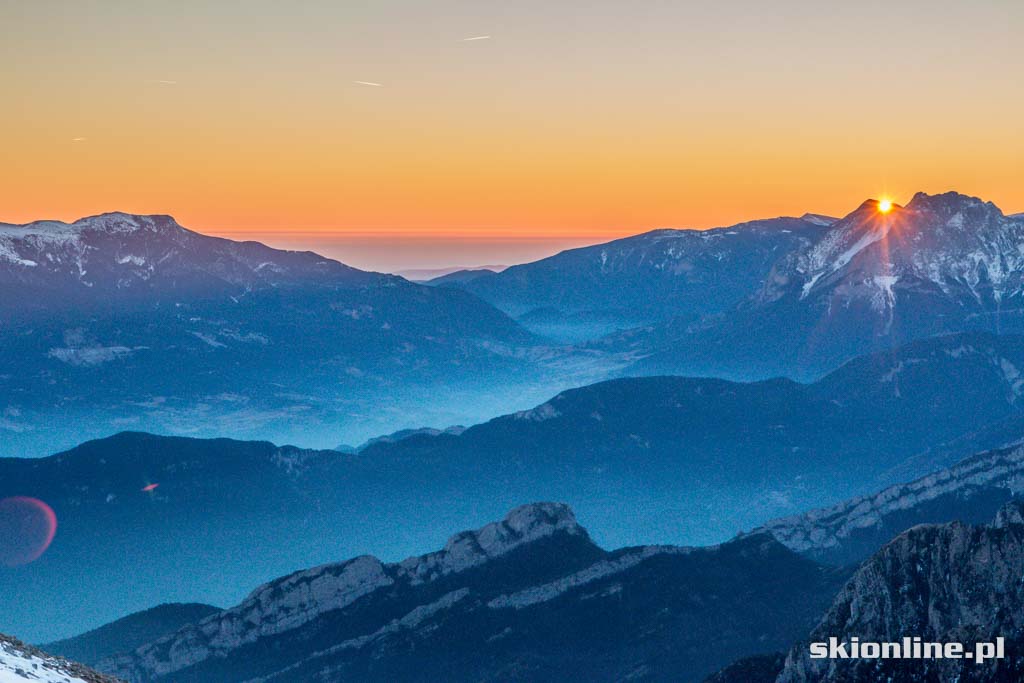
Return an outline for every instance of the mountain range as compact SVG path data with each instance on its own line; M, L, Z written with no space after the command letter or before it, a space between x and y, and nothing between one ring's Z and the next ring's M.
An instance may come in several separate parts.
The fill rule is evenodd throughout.
M1002 333L1020 331L1023 323L1021 304L1024 293L1024 220L1003 214L994 204L952 192L940 195L916 194L908 204L883 213L875 200L866 201L856 210L832 224L812 247L789 253L774 263L759 290L730 310L695 321L681 317L602 342L606 345L644 356L631 371L643 374L662 372L751 378L781 374L799 379L816 377L850 358L933 335L966 330L984 330Z
M829 564L844 565L862 561L900 532L917 524L958 521L979 524L990 521L1004 504L1024 493L1024 448L1016 446L981 453L908 483L898 484L878 492L844 501L836 505L770 521L756 529L753 533L769 533L789 548L803 555Z
M451 537L443 550L390 565L368 556L291 574L257 588L241 604L133 651L101 662L99 667L133 681L292 681L569 680L616 681L631 678L695 680L743 652L787 643L808 629L846 574L823 568L788 551L769 536L751 537L708 549L646 546L607 552L596 546L565 505L534 504L514 509L503 521ZM707 643L727 633L729 642L709 648Z
M170 601L230 604L240 599L239 589L294 569L369 550L385 558L404 557L441 541L437 529L473 526L535 496L567 501L585 518L599 543L612 548L645 542L714 544L774 518L829 504L934 471L978 451L1007 445L1005 425L1021 419L1022 380L1015 368L1024 367L1024 344L1016 337L966 334L921 341L898 350L858 359L811 385L779 380L743 384L714 379L671 377L625 378L564 392L537 407L460 430L419 430L369 443L356 454L223 439L205 440L126 432L49 457L0 459L0 496L31 496L46 501L55 511L61 527L52 547L38 562L8 575L14 590L0 595L0 609L12 615L8 629L41 642L63 637L157 603ZM112 596L102 589L134 570L140 576ZM63 607L73 596L83 609L71 615ZM251 543L259 542L264 552L251 557Z
M539 372L515 350L537 340L504 314L466 292L413 284L401 278L361 271L309 252L278 251L255 242L236 242L191 232L169 217L104 214L68 224L49 221L18 226L0 225L0 309L7 322L0 331L0 423L6 455L36 455L129 427L213 436L273 436L277 440L334 443L342 430L368 438L389 430L394 421L419 414L422 423L489 417L489 405L515 399L516 387L541 383Z
M636 546L608 552L596 545L565 504L537 503L516 508L501 521L451 537L442 550L389 564L369 555L291 573L260 586L229 610L168 604L46 648L58 652L73 647L99 670L133 681L193 681L438 680L658 680L734 682L839 680L868 683L877 680L878 667L807 659L806 643L834 636L893 641L913 633L929 640L971 642L1007 637L1011 658L984 669L891 663L885 671L899 681L953 680L958 672L979 681L1012 680L1024 661L1014 650L1022 632L1015 616L1024 566L1024 503L1016 497L1024 480L1024 447L982 453L918 480L797 517L774 521L722 544L704 547ZM851 530L867 532L870 542L859 539L850 552ZM163 633L140 645L140 632Z
M976 197L918 194L905 206L866 201L847 216L769 219L710 231L660 230L494 272L454 273L425 284L359 270L322 256L200 235L163 216L106 214L77 221L0 225L0 433L6 458L0 458L0 498L30 495L52 506L59 530L47 552L30 565L2 568L1 630L49 644L44 648L132 681L487 680L844 680L1016 680L1024 664L1016 655L986 670L942 662L915 669L899 662L846 664L808 659L806 643L833 634L888 640L907 634L967 642L1004 635L1014 648L1024 641L1019 621L1024 457L1024 220ZM0 640L0 674L17 666L92 682L100 675L12 640ZM329 446L319 449L183 433ZM470 528L433 553L446 529Z
M662 229L593 246L569 250L535 262L511 267L497 273L482 273L470 278L450 276L433 280L435 284L466 289L520 320L533 331L564 340L577 341L605 333L681 316L685 319L725 311L758 290L774 262L788 254L808 249L820 239L831 219L808 214L801 218L783 218L755 221L724 228L703 231Z
M676 374L750 380L782 376L810 382L859 356L935 335L979 330L1005 335L1024 331L1020 312L1023 220L979 199L955 193L918 194L907 204L883 213L872 199L839 220L818 215L762 220L708 231L658 230L490 273L451 277L425 286L393 276L364 272L312 253L280 251L255 242L237 242L191 232L166 216L100 215L69 223L52 221L0 226L0 310L9 322L0 333L0 429L9 455L39 455L126 428L200 436L259 438L326 447L421 425L468 424L533 405L560 390L618 376Z
M212 613L139 647L132 645L97 662L98 669L135 681L321 681L354 679L371 681L484 680L654 680L734 682L778 681L877 681L880 668L873 662L833 662L808 659L806 643L829 638L897 641L910 634L945 642L990 641L997 635L1009 638L1011 658L979 669L970 663L886 662L884 672L896 681L964 680L1013 681L1024 661L1013 649L1022 632L1016 618L1024 560L1024 504L1016 497L996 511L995 520L972 527L959 520L936 523L922 504L923 480L910 485L904 502L928 523L892 528L894 538L867 554L863 563L827 568L778 542L777 531L760 530L712 547L640 546L608 552L597 547L564 504L541 503L518 507L502 521L453 536L441 551L388 564L368 555L293 573L260 586L235 607ZM1001 453L972 458L974 474L997 480ZM965 472L961 469L932 474L933 499ZM897 502L891 490L872 497ZM789 657L759 653L789 648ZM975 514L969 503L961 512ZM842 508L859 507L855 499ZM958 515L955 503L946 513Z

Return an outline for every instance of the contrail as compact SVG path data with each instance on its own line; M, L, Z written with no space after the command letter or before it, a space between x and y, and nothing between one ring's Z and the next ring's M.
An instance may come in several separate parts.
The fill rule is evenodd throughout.
M74 137L76 138L72 138L72 142L77 142L84 141L87 139L84 137Z
M352 81L356 84L358 84L368 86L379 87L383 87L383 84L378 83L374 82L360 81Z
M478 36L463 38L462 41L464 42L484 40L491 39L491 35L482 35Z
M168 85L176 85L178 82L174 80L166 80L153 79L151 80L145 81L149 83Z

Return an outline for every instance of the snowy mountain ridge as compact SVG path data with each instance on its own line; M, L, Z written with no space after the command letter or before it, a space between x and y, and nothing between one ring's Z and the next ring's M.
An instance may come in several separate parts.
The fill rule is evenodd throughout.
M0 282L44 287L51 291L54 287L95 288L101 291L180 289L218 285L244 289L312 279L330 281L367 281L372 275L309 252L293 252L274 249L256 242L241 242L204 235L184 228L168 215L136 215L114 212L80 219L72 223L41 221L20 225L0 224Z

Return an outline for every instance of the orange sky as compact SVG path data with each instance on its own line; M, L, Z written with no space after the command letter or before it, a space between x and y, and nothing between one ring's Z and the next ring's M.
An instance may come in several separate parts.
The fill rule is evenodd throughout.
M480 248L459 253L475 261L503 261L513 242L570 244L665 226L710 227L752 218L805 212L846 213L866 197L888 194L903 202L915 191L957 190L990 199L1008 211L1024 211L1024 136L1021 132L1024 2L776 2L563 2L373 2L126 3L86 1L63 5L58 17L47 3L8 3L3 9L0 127L7 162L0 167L0 221L76 217L111 210L170 214L199 231L308 245L380 242L380 253L365 263L384 268L395 248L409 253L391 261L419 265L416 245L433 238Z

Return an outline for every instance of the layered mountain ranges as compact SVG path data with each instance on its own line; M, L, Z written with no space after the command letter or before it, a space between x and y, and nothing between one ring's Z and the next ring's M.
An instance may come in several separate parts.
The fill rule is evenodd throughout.
M199 436L262 438L325 447L342 442L355 443L408 426L466 424L534 405L560 390L618 376L677 374L747 380L784 376L803 381L814 380L854 357L936 334L976 330L1005 334L1022 330L1019 302L1024 221L978 199L953 193L932 196L918 193L908 205L883 214L871 200L840 220L817 215L756 221L710 231L659 230L492 273L424 286L393 276L365 272L320 256L200 235L163 216L105 214L70 223L48 221L0 228L0 309L7 323L0 330L0 422L6 455L39 455L126 428Z
M24 456L123 428L203 435L268 436L279 442L365 444L352 454L227 439L176 438L129 431L44 458L0 458L0 496L29 495L47 501L58 514L59 535L39 562L4 572L3 629L42 643L166 601L250 605L239 591L275 576L304 576L328 592L284 579L257 591L262 605L288 593L281 612L256 613L256 634L230 610L209 615L217 631L191 630L193 641L104 660L106 670L154 680L236 680L235 673L273 680L332 680L338 676L412 679L443 670L467 678L544 677L591 671L565 652L581 651L618 677L697 679L741 657L783 651L805 635L857 563L884 555L883 568L907 566L931 545L1018 557L996 537L1015 524L1009 507L998 525L939 532L889 557L888 539L918 523L984 523L1020 490L1024 342L1019 332L1024 221L980 200L951 193L922 195L886 213L871 201L842 218L779 219L708 232L658 231L508 270L426 286L358 270L322 257L198 235L165 218L109 214L77 222L0 226L0 285L5 291L0 345L0 424L5 452ZM528 507L515 513L559 529L490 556L491 540L517 537L513 520L452 542L453 557L488 558L423 582L402 569L427 561L414 555L441 543L440 530L478 526L524 500L565 500L588 522L589 535L562 508ZM947 591L939 608L966 602L938 585L951 560L933 555L935 570L926 576L877 571L863 585ZM706 624L738 648L699 652L676 633ZM741 604L728 601L739 585L751 605L774 599L755 643ZM867 599L864 592L845 595L825 619L835 627L856 630L843 616ZM763 674L780 660L771 654L738 662L721 675ZM588 588L609 564L649 573ZM316 571L289 572L369 551L379 557L326 565L339 587ZM792 650L783 676L823 675ZM961 584L989 586L979 564L959 554L953 559L975 572ZM471 424L501 412L509 414L467 428L394 430L397 426ZM416 667L422 646L454 655ZM801 576L802 586L771 582L772 572ZM637 625L637 640L612 630L622 623ZM591 623L590 640L566 629ZM594 616L618 609L610 626ZM963 614L989 614L972 602ZM274 656L253 655L272 643Z
M354 454L221 439L208 440L127 433L87 443L51 457L0 459L0 496L32 496L45 501L56 511L61 531L41 560L8 576L14 590L0 594L0 611L10 615L11 631L40 642L68 635L161 602L199 600L216 605L237 602L240 588L301 567L368 550L384 558L403 557L440 542L438 529L474 526L524 501L540 497L566 501L586 517L597 541L608 548L644 543L713 544L776 517L830 504L936 470L976 452L1006 445L1005 430L986 427L1020 419L1024 343L1019 338L965 334L922 341L898 350L861 358L808 386L782 379L746 384L713 379L671 377L627 378L567 391L534 408L460 430L426 430L373 443ZM122 582L127 572L137 577L112 596L103 587ZM75 615L63 609L72 596L82 607Z
M142 646L133 646L96 663L99 669L132 681L313 681L626 680L698 681L720 668L708 681L876 681L880 670L898 681L953 680L1010 681L1022 670L1019 577L1024 571L1024 502L1014 497L978 526L931 517L921 505L924 480L908 485L904 509L918 508L920 523L893 529L896 538L867 553L863 563L836 567L822 565L787 546L776 530L762 529L712 547L641 546L606 552L594 544L567 506L548 502L521 506L496 523L452 537L441 551L388 564L368 555L293 573L258 587L236 606L207 616ZM970 662L832 662L807 658L807 642L856 636L866 640L893 641L912 635L941 642L1010 641L1009 659L978 666ZM939 489L983 474L985 462L994 468L987 481L1006 481L994 453L972 459L973 476L961 469L932 475ZM888 491L873 496L894 505L901 496ZM1022 448L1011 456L1021 476ZM976 514L953 506L944 515ZM789 657L756 654L790 649Z
M746 538L714 547L641 546L608 552L596 546L565 505L546 503L517 507L500 522L452 537L441 551L389 564L368 555L295 573L261 586L236 606L147 645L100 662L98 667L133 681L272 681L591 680L697 680L736 656L759 648L784 646L809 630L847 574L800 558L767 535Z
M592 246L568 250L542 260L468 278L441 277L433 281L435 285L466 289L497 306L539 333L575 341L622 329L682 316L686 319L725 311L759 290L774 263L788 254L809 249L820 240L830 222L836 220L810 214L804 217L761 220L706 231L663 229Z
M417 285L395 276L361 271L309 252L279 251L255 242L239 242L192 233L169 217L104 214L68 224L50 221L18 226L0 225L0 310L5 322L0 331L0 430L5 455L37 455L128 427L209 436L260 437L327 445L338 443L340 432L364 438L394 430L393 424L407 419L424 424L478 421L502 411L494 407L525 399L527 406L572 381L573 371L560 370L555 380L522 352L540 342L504 314L466 292Z
M1024 330L1020 299L1024 293L1024 221L1019 214L1005 216L996 205L950 191L941 195L916 194L908 204L883 213L871 199L840 220L816 215L760 221L708 231L662 230L569 252L456 284L495 304L537 332L561 336L593 352L613 352L637 359L626 374L681 374L756 379L780 375L811 380L853 357L936 334L970 330L1005 332ZM612 334L598 341L583 342L600 328Z
M603 341L602 345L643 355L630 372L645 374L661 372L739 377L762 377L780 374L799 379L816 377L851 357L937 334L965 330L986 330L1004 334L1024 328L1024 220L1003 214L994 204L954 193L933 196L919 193L907 204L882 213L873 199L865 202L855 211L831 225L821 239L809 249L789 254L774 263L761 288L733 309L695 321L679 318Z

